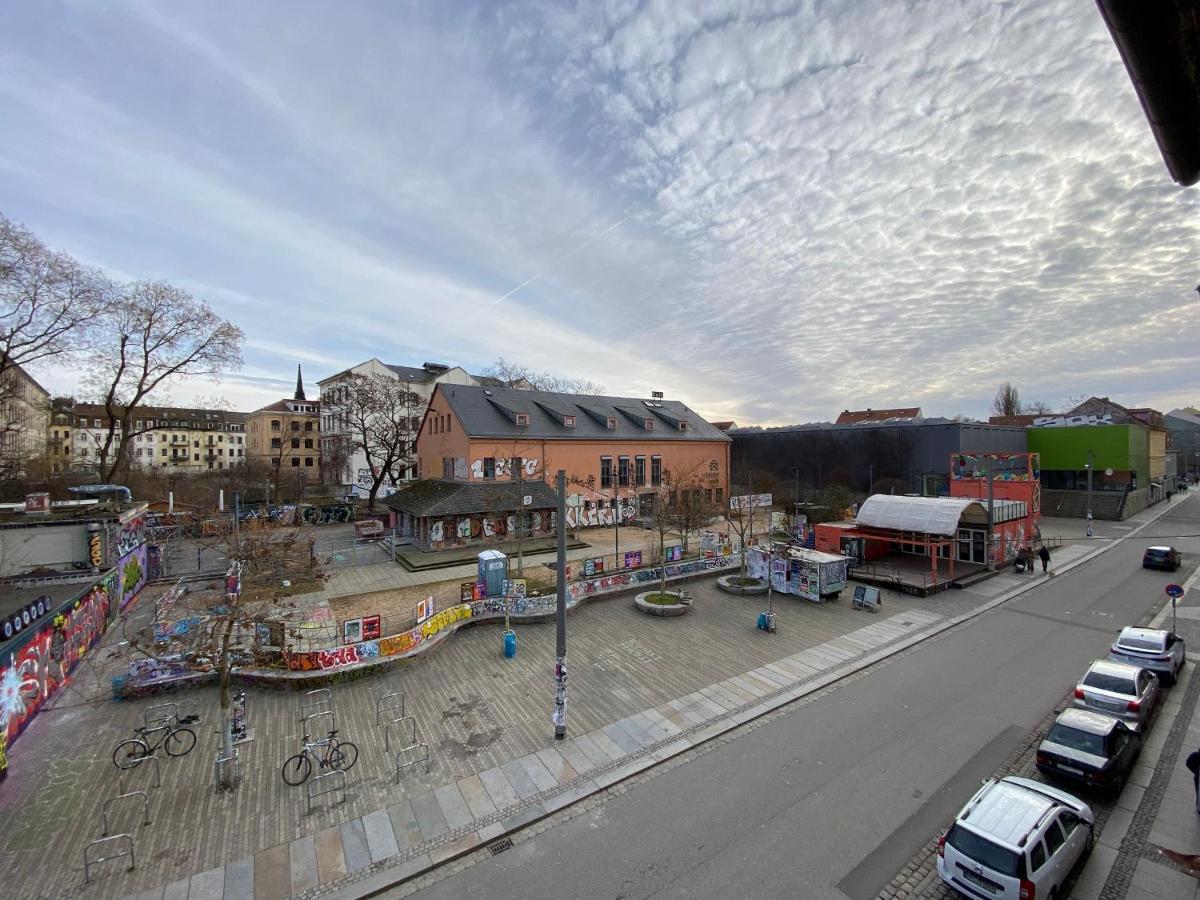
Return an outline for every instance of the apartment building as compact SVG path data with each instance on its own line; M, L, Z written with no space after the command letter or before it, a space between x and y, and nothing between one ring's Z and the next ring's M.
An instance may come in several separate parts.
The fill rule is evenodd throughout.
M296 391L291 399L282 399L246 415L247 458L252 462L265 465L274 470L299 471L308 481L316 482L321 479L320 461L321 457L320 431L321 419L321 402L307 400L303 386L302 375L298 366Z
M20 470L26 461L46 452L47 425L49 418L50 394L20 366L8 363L0 374L0 466L7 470Z

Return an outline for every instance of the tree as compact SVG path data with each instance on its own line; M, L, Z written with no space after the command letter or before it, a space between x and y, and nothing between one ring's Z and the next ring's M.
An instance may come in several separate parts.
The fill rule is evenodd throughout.
M740 545L740 577L745 584L747 565L747 549L748 539L753 536L753 527L754 511L752 506L734 505L735 498L730 497L730 507L726 514L732 530L738 537ZM749 496L753 499L754 493L754 475L752 471L748 477L746 489ZM767 510L768 520L771 512Z
M1038 400L1023 402L1024 411L1028 414L1043 415L1053 415L1052 407L1044 401Z
M482 371L481 375L498 380L506 387L513 389L521 389L560 393L599 395L605 391L602 385L587 379L559 376L533 370L523 365L508 361L501 357Z
M142 656L162 661L178 658L187 669L198 672L215 672L220 693L222 757L233 757L232 711L233 697L231 689L233 669L253 659L258 645L258 625L282 627L294 605L287 599L294 593L318 590L326 575L313 550L313 541L302 528L268 525L253 531L243 530L232 532L209 543L232 563L222 590L183 593L165 612L173 622L194 618L198 620L180 634L157 640L152 632L142 631L130 641L130 648Z
M104 405L109 420L103 443L99 449L101 473L110 482L129 470L129 448L136 434L133 421L139 406L181 378L214 377L241 366L242 331L216 314L206 302L164 282L137 282L126 286L103 321L100 337L92 351L88 386Z
M698 468L680 473L665 469L662 474L662 484L655 493L651 502L650 515L653 526L659 537L659 559L662 565L662 575L660 581L660 590L666 592L666 578L665 540L668 533L677 532L681 535L683 547L686 552L688 533L711 519L714 511L712 502L704 500L704 492Z
M1005 381L1000 386L993 400L992 409L997 416L1016 416L1023 412L1018 390L1011 382Z
M338 402L338 415L344 420L348 431L344 456L359 450L364 454L371 480L368 498L368 509L374 508L378 492L386 479L393 487L402 479L407 469L415 463L415 442L427 403L405 384L387 376L354 374L346 382L344 398ZM340 443L332 439L329 444Z

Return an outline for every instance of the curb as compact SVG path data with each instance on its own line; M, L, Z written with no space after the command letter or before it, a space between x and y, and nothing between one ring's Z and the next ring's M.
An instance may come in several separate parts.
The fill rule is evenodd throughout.
M1030 584L1020 586L986 602L981 606L861 657L848 667L820 675L801 686L739 712L733 711L717 719L692 738L680 738L657 751L623 765L595 780L590 779L574 787L567 786L555 797L542 804L521 810L508 822L486 826L473 835L469 834L446 846L437 848L327 893L323 890L299 896L327 896L340 900L358 900L371 897L473 852L519 830L544 819L568 806L592 796L645 770L724 735L747 723L777 710L982 615L1044 584L1046 580L1034 578ZM1102 545L1066 565L1058 574L1065 575L1134 537L1165 514L1172 506L1163 503L1161 510L1126 534L1109 539Z

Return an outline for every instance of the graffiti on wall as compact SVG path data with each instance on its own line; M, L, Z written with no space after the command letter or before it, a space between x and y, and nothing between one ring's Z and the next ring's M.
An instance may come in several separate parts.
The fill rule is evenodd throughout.
M622 522L627 522L637 518L639 511L639 504L636 498L619 498L617 510L608 505L601 505L594 503L587 505L584 498L579 495L568 496L566 514L568 527L574 528L608 526L616 525L616 518L619 511Z
M514 477L510 459L504 457L492 458L494 469L494 476L485 476L485 462L483 458L473 460L470 467L472 479L483 480L487 477L493 477L497 479L506 479ZM536 478L539 460L534 458L527 458L522 460L522 478Z
M119 524L115 539L116 555L120 557L126 556L145 542L145 517L141 513Z
M285 662L289 669L296 671L333 670L374 658L404 654L414 649L422 643L438 635L457 623L472 616L472 604L460 604L436 614L415 628L401 634L381 639L346 645L331 649L285 654Z
M440 542L444 540L443 520L436 520L431 523L430 529L429 540L432 542Z
M1040 477L1040 456L1035 453L956 453L951 456L950 472L953 480L985 480L988 476L988 467L990 462L992 479L999 482L1012 481L1037 481Z
M117 570L118 598L119 596L118 608L123 610L133 601L147 581L149 571L148 560L148 545L143 543L121 558L118 563Z
M72 671L106 629L115 589L115 578L110 574L93 585L82 597L60 608L52 618L7 652L7 659L0 661L0 778L5 777L6 752L48 699L65 687Z

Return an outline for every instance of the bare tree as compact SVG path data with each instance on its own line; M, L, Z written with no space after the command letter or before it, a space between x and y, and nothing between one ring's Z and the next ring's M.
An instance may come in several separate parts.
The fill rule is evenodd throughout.
M371 480L368 498L368 509L374 508L378 492L386 480L394 487L404 476L405 472L415 461L415 442L427 403L405 384L385 375L351 375L345 387L345 399L338 402L338 415L343 418L349 431L347 454L357 451L364 453Z
M1023 412L1018 390L1011 382L1005 381L1000 386L993 400L992 409L997 416L1016 416Z
M665 469L662 474L662 484L654 495L650 510L651 521L659 539L659 558L662 565L662 575L660 581L660 591L666 591L666 574L665 541L668 533L679 532L685 552L687 548L688 533L711 519L714 512L713 503L704 499L704 491L698 474L699 468L681 473Z
M105 406L108 422L104 442L99 450L102 475L109 481L128 471L130 445L136 433L133 426L137 407L181 378L214 377L241 365L242 330L219 317L207 303L164 282L137 282L127 286L105 319L99 343L93 348L88 386Z
M587 379L561 376L535 371L526 366L500 358L483 370L482 375L499 381L508 388L533 390L549 392L594 395L602 394L605 390L602 385Z
M1038 400L1027 401L1022 404L1024 413L1044 416L1053 414L1052 407L1044 401Z
M753 503L754 492L753 487L753 472L748 477L747 490L751 500L748 505L744 505L732 496L729 500L729 508L726 513L731 529L738 537L740 545L740 574L741 584L745 583L747 576L747 549L748 539L753 536L753 520L754 516ZM770 514L768 510L768 519Z

